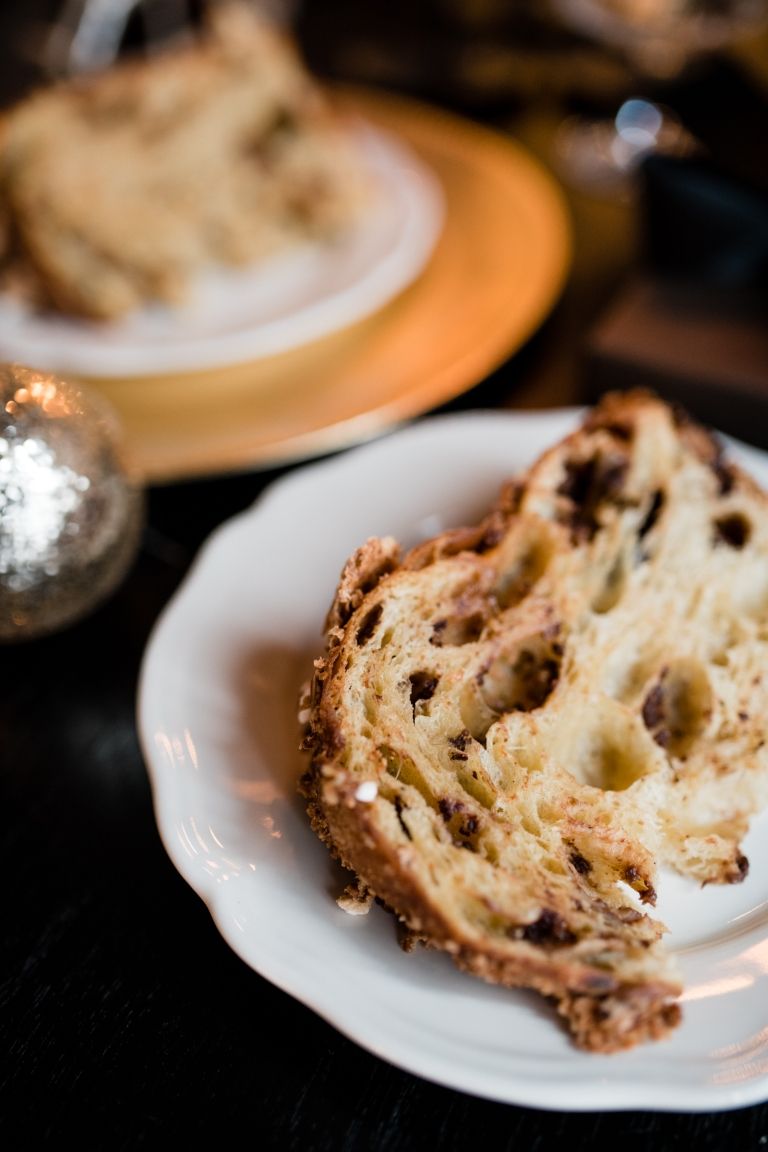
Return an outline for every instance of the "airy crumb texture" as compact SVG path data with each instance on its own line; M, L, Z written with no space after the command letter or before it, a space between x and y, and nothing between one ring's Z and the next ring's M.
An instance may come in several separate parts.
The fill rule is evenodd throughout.
M740 845L752 815L767 802L768 501L756 483L726 457L716 437L651 394L630 392L607 395L576 430L503 490L495 507L478 527L448 532L402 555L394 539L367 540L346 565L326 625L326 651L315 663L304 742L311 763L300 784L313 828L365 891L394 913L405 943L421 942L449 953L459 967L493 983L534 989L553 1001L579 1048L605 1054L664 1037L681 1021L679 971L662 938L667 928L653 916L659 866L670 867L701 885L739 883L749 867Z
M117 319L154 300L174 304L184 300L195 277L208 268L250 265L303 239L332 239L359 216L371 192L360 158L320 86L308 73L291 38L243 3L211 4L206 23L193 38L148 55L126 59L100 73L43 87L8 110L0 127L0 288L39 308L101 320Z

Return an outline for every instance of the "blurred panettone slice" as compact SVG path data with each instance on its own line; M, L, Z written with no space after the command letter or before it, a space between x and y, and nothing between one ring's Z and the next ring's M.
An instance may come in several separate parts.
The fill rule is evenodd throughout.
M123 59L108 70L51 85L31 94L6 112L0 140L0 288L44 309L101 320L119 318L152 301L182 302L197 274L211 267L249 265L302 240L334 237L363 211L370 191L363 163L322 88L307 69L291 36L240 2L215 3L194 38L145 56Z

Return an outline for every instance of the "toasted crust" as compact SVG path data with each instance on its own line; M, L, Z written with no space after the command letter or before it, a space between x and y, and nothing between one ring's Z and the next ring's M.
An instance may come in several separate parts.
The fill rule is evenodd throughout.
M332 239L359 217L372 192L361 159L318 83L311 77L288 35L259 16L253 6L230 0L210 6L207 22L195 38L142 57L126 58L107 70L40 88L6 112L0 132L0 287L40 307L99 320L117 319L150 302L177 303L185 299L198 274L211 268L253 264L304 239Z
M394 913L408 938L448 952L459 967L493 983L530 988L553 1000L578 1047L606 1054L667 1035L680 1022L681 975L662 938L667 928L652 914L662 864L704 884L739 882L748 868L740 844L752 815L768 801L766 656L768 647L768 498L705 429L648 393L608 394L572 433L505 489L484 522L472 529L444 534L400 557L395 540L369 539L347 563L326 622L326 650L315 663L304 740L310 765L300 784L312 826L331 851L356 876L357 892L377 899Z

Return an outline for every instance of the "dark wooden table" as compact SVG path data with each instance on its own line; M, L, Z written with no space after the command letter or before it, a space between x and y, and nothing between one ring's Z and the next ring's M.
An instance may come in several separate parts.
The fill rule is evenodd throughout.
M80 623L46 638L0 648L0 845L4 863L1 1009L0 1144L9 1152L64 1145L86 1149L247 1147L342 1152L492 1147L501 1150L608 1147L756 1151L768 1144L768 1104L709 1114L657 1112L575 1113L501 1105L435 1085L390 1065L345 1038L316 1014L253 972L225 945L204 905L176 872L160 843L135 722L137 674L154 620L183 580L200 545L218 524L252 503L276 473L248 472L150 489L142 547L126 580L107 603ZM585 334L638 261L637 205L570 192L576 247L572 276L561 301L528 346L449 407L547 407L582 399ZM487 83L460 89L456 69L381 73L357 41L320 52L317 27L320 5L305 6L306 37L320 68L359 80L367 58L371 82L395 84L511 131L545 159L568 94L556 89L537 93ZM440 5L447 54L466 32ZM383 26L386 6L373 5Z

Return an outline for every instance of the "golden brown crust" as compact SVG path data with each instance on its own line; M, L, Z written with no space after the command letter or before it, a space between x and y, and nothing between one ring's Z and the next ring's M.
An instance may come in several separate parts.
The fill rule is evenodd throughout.
M591 1051L611 1052L666 1035L679 1021L680 975L662 939L666 928L652 915L660 866L676 869L701 884L739 882L748 865L739 845L753 813L768 801L767 690L763 674L768 650L768 500L707 431L646 392L608 395L575 432L543 454L475 528L446 533L400 557L394 540L368 541L346 565L327 624L325 653L317 660L305 738L311 764L301 784L314 830L362 885L398 917L405 937L448 952L459 967L493 983L531 988L554 1001L576 1044Z

